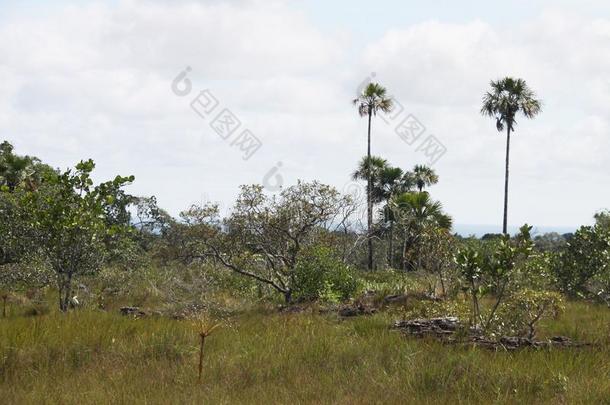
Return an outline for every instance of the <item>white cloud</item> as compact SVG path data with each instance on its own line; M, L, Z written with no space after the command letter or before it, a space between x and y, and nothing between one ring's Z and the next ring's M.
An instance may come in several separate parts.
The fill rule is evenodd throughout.
M524 77L545 101L544 113L534 121L520 121L513 143L511 189L511 223L532 222L542 225L576 224L588 221L594 210L610 205L610 191L597 185L609 182L610 80L606 77L610 66L610 19L580 17L571 10L549 11L514 25L500 26L478 18L462 24L431 21L390 29L380 38L358 43L349 35L324 32L288 1L237 0L228 2L124 1L112 6L99 3L52 7L45 14L17 8L0 25L0 137L13 141L21 152L37 155L57 166L68 167L83 157L97 160L100 178L133 173L137 178L133 192L158 195L160 202L174 213L205 196L229 202L240 183L259 182L265 173L280 160L285 181L318 178L342 188L356 162L365 150L365 125L349 103L364 75L377 71L377 78L449 148L437 166L442 182L432 190L459 223L497 223L501 210L504 140L491 121L478 115L480 99L490 80L509 74ZM263 141L263 147L248 163L188 108L191 97L179 98L170 93L170 81L188 64L195 90L207 87ZM425 160L423 155L401 141L390 127L377 120L374 124L373 151L406 168Z
M379 72L380 80L393 90L400 101L411 109L447 146L448 152L439 165L443 183L437 187L447 207L460 222L492 221L498 216L501 200L505 137L496 133L493 122L479 115L480 99L490 80L509 75L525 78L544 101L544 111L533 121L521 119L512 140L511 217L515 224L527 221L542 224L575 224L589 221L592 212L609 204L610 190L601 191L595 184L609 180L610 166L609 108L610 86L606 73L610 67L610 55L602 50L610 48L610 20L588 20L566 12L544 12L536 19L508 28L498 27L479 21L463 24L451 24L429 21L389 32L379 40L368 45L362 60L367 70ZM587 201L583 203L583 195L571 194L580 185L582 191L596 188ZM551 204L565 207L561 214L547 209ZM467 189L467 197L457 197Z

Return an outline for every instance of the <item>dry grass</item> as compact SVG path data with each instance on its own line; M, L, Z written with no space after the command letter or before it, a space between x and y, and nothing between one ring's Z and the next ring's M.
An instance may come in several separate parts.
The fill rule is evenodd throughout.
M387 314L342 321L333 317L308 314L271 314L261 311L245 314L233 320L234 328L217 328L207 341L202 383L198 382L197 370L200 338L190 322L150 318L136 320L105 312L79 311L65 315L55 313L34 317L13 316L0 321L0 403L60 403L64 404L131 403L341 403L358 404L381 403L610 403L610 309L581 303L570 303L562 319L547 322L543 327L547 334L560 334L598 343L599 347L583 349L510 353L494 353L482 350L444 346L432 341L407 339L387 328L395 316Z

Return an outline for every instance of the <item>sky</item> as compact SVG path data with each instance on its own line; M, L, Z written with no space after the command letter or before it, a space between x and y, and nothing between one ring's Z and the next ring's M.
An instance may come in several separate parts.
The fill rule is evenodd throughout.
M523 77L543 102L543 112L533 120L519 119L511 145L509 224L515 227L526 222L539 227L571 227L591 223L594 212L610 207L610 3L606 1L432 1L263 0L41 1L0 2L0 137L14 144L18 153L34 155L62 170L90 157L97 163L96 179L102 181L120 174L136 176L128 191L135 195L156 195L160 205L174 215L192 205L212 200L228 211L242 184L263 183L270 193L299 180L318 180L350 194L364 186L352 182L349 175L366 151L366 120L360 118L351 102L363 84L373 80L385 86L399 107L389 116L373 119L372 151L406 170L417 164L432 164L441 181L429 190L458 224L482 224L501 229L504 176L505 135L497 133L494 121L480 115L481 99L491 80L507 76ZM227 117L240 125L225 125ZM405 124L418 124L405 133Z

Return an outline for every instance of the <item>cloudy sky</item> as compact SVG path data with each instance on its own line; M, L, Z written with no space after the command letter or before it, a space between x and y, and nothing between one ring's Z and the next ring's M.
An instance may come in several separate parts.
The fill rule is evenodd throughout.
M174 214L194 203L211 200L228 206L243 183L291 184L298 179L317 180L350 190L349 174L366 149L366 125L350 103L360 85L371 76L384 85L404 109L394 120L374 120L373 152L406 169L430 159L420 145L435 138L446 151L434 164L441 182L430 190L459 224L501 224L505 137L496 132L494 122L479 115L481 98L490 80L509 75L524 78L544 102L544 112L534 120L520 120L512 144L509 224L518 225L526 222L541 226L572 226L590 222L593 213L610 205L610 3L604 0L564 1L517 0L500 4L487 1L356 1L288 0L168 1L0 1L0 137L11 141L19 152L38 156L55 167L66 168L87 157L97 161L97 178L102 181L117 174L137 176L129 191L141 195L156 195L161 205ZM426 132L410 145L397 135L395 127L408 115L418 118ZM225 140L212 128L214 117L226 108L242 125ZM246 161L235 139L247 128L263 145ZM190 105L206 88L216 107L209 115L195 113ZM191 92L183 96L172 91L172 82L188 66Z

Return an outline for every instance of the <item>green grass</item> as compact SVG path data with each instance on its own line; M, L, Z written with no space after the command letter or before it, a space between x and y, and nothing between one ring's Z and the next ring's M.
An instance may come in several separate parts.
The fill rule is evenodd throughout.
M231 326L218 329L207 339L203 383L197 381L197 336L190 322L161 318L131 319L112 313L83 310L64 315L56 313L34 317L16 315L0 320L0 403L60 403L64 404L133 403L163 404L170 403L341 403L358 404L381 403L580 403L610 404L610 312L608 308L581 303L570 303L561 319L545 322L543 334L562 334L599 344L594 347L582 349L496 353L480 349L445 346L433 341L408 339L387 327L396 317L387 313L341 321L335 317L309 314L277 314L261 310L241 315L231 320Z

